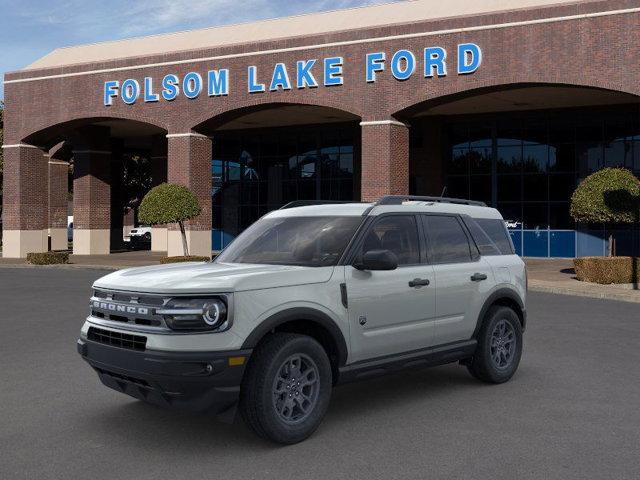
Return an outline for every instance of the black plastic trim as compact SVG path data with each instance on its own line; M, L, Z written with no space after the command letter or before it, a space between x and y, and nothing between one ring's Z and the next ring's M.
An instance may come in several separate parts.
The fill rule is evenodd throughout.
M483 306L478 317L476 327L471 338L475 339L478 334L485 316L490 307L499 300L506 298L515 302L519 307L522 315L517 315L520 317L522 325L522 330L524 331L526 327L526 320L527 316L525 307L519 295L511 289L503 288L494 292L488 297Z
M77 342L77 351L87 363L94 368L103 384L108 387L136 398L158 405L202 412L222 413L235 406L239 398L240 386L246 365L252 352L252 349L206 352L171 352L126 350L79 338ZM228 358L240 356L247 357L242 365L229 366Z
M246 339L242 345L242 349L254 349L263 337L278 326L291 321L308 321L316 324L322 327L329 332L336 346L338 354L338 365L345 365L348 353L346 341L340 329L332 319L324 313L314 309L305 307L293 307L279 312L266 319L257 326Z
M433 366L459 361L471 357L475 351L478 342L474 339L430 347L418 350L396 354L358 362L340 368L338 383L344 383L370 377L389 373L407 368Z

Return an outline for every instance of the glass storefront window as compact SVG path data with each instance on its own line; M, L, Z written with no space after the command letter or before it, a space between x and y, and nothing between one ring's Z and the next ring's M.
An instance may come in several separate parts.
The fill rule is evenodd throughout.
M627 167L640 174L640 107L636 105L615 105L617 106L528 112L510 112L464 117L460 117L446 126L449 143L446 148L445 181L448 195L484 201L499 208L512 229L546 229L570 230L576 227L569 214L569 200L580 179L604 167ZM490 135L486 137L474 132L483 132Z
M212 164L213 244L215 249L221 249L243 230L264 214L293 200L352 200L354 196L354 153L360 134L358 124L338 124L321 127L301 127L219 132L214 138Z

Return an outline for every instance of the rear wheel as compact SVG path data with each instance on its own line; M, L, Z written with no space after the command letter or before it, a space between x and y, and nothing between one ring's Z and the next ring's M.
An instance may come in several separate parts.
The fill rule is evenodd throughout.
M503 306L494 306L488 311L477 338L478 344L476 351L467 366L470 373L477 379L490 383L502 383L507 381L511 378L518 368L522 352L522 328L518 316L511 308Z
M331 394L332 382L332 374L330 362L322 346L311 337L290 333L274 333L259 345L253 355L242 385L240 404L240 410L243 418L249 427L262 437L278 443L289 444L300 442L308 437L317 429L327 410Z

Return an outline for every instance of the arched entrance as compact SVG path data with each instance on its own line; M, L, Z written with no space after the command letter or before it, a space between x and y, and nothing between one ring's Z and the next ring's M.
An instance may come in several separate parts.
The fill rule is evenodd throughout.
M309 105L289 104L268 104L233 111L200 124L195 130L212 138L212 250L221 250L239 233L264 214L289 202L299 200L352 200L360 197L360 129L358 116L333 108Z
M602 228L575 225L569 214L570 196L580 180L596 170L610 166L625 167L640 173L640 98L629 94L607 90L559 85L526 85L518 84L471 92L425 102L399 113L411 124L410 157L410 193L426 195L445 195L480 200L499 209L508 222L516 250L524 256L557 257L573 257L577 255L603 255L606 234ZM630 250L636 240L632 231L619 234Z
M8 251L2 252L4 256L20 257L31 251L66 250L69 241L73 242L73 254L106 254L125 247L123 235L134 225L127 225L126 213L135 211L142 197L151 186L166 180L167 150L166 131L159 127L138 121L109 118L76 119L49 127L29 135L19 144L10 146L7 162L9 177L15 177L16 183L8 182L12 202L5 204L9 225L4 228L10 232ZM73 235L67 233L68 215L73 223ZM69 172L73 172L71 186L68 180ZM73 208L67 206L71 197Z

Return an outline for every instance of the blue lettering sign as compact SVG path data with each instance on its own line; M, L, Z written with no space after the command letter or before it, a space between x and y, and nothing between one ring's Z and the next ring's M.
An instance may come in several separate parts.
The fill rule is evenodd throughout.
M137 80L133 79L127 79L122 83L121 94L122 99L124 103L129 104L135 103L139 96L140 92L140 86Z
M343 83L342 70L343 72L343 57L330 57L324 59L324 85L327 86L342 85Z
M150 77L145 77L144 82L144 102L155 102L159 101L159 94L153 92L153 79Z
M172 101L177 97L179 93L179 89L178 85L179 81L177 76L173 74L169 74L163 78L162 85L163 89L161 94L163 98L168 101Z
M200 94L202 90L202 79L201 75L195 72L188 72L183 79L182 86L184 94L187 98L192 99L197 98Z
M290 90L291 86L286 67L285 63L277 63L274 68L272 79L270 85L270 91L275 91L281 88L284 90Z
M433 71L435 70L438 77L447 75L446 64L445 62L446 58L446 50L441 47L430 47L424 49L424 77L433 77Z
M257 77L257 66L248 66L248 93L257 93L265 91L265 85L261 83L257 83L256 77Z
M113 98L117 97L118 93L119 81L108 81L104 83L104 106L111 106L113 103Z
M467 74L475 72L481 64L482 60L482 55L480 47L473 43L458 44L458 74Z
M380 72L384 71L385 67L384 63L387 55L383 52L377 52L375 53L370 53L366 55L366 81L370 83L376 81L376 72Z
M407 80L414 73L416 62L414 54L408 50L398 50L393 56L391 60L391 72L394 77L399 80Z
M228 95L229 91L229 69L222 69L220 70L210 70L208 73L208 96L223 96Z
M311 71L317 60L312 58L311 60L299 61L296 64L296 85L299 90L306 87L313 88L318 87L318 84L316 80Z

